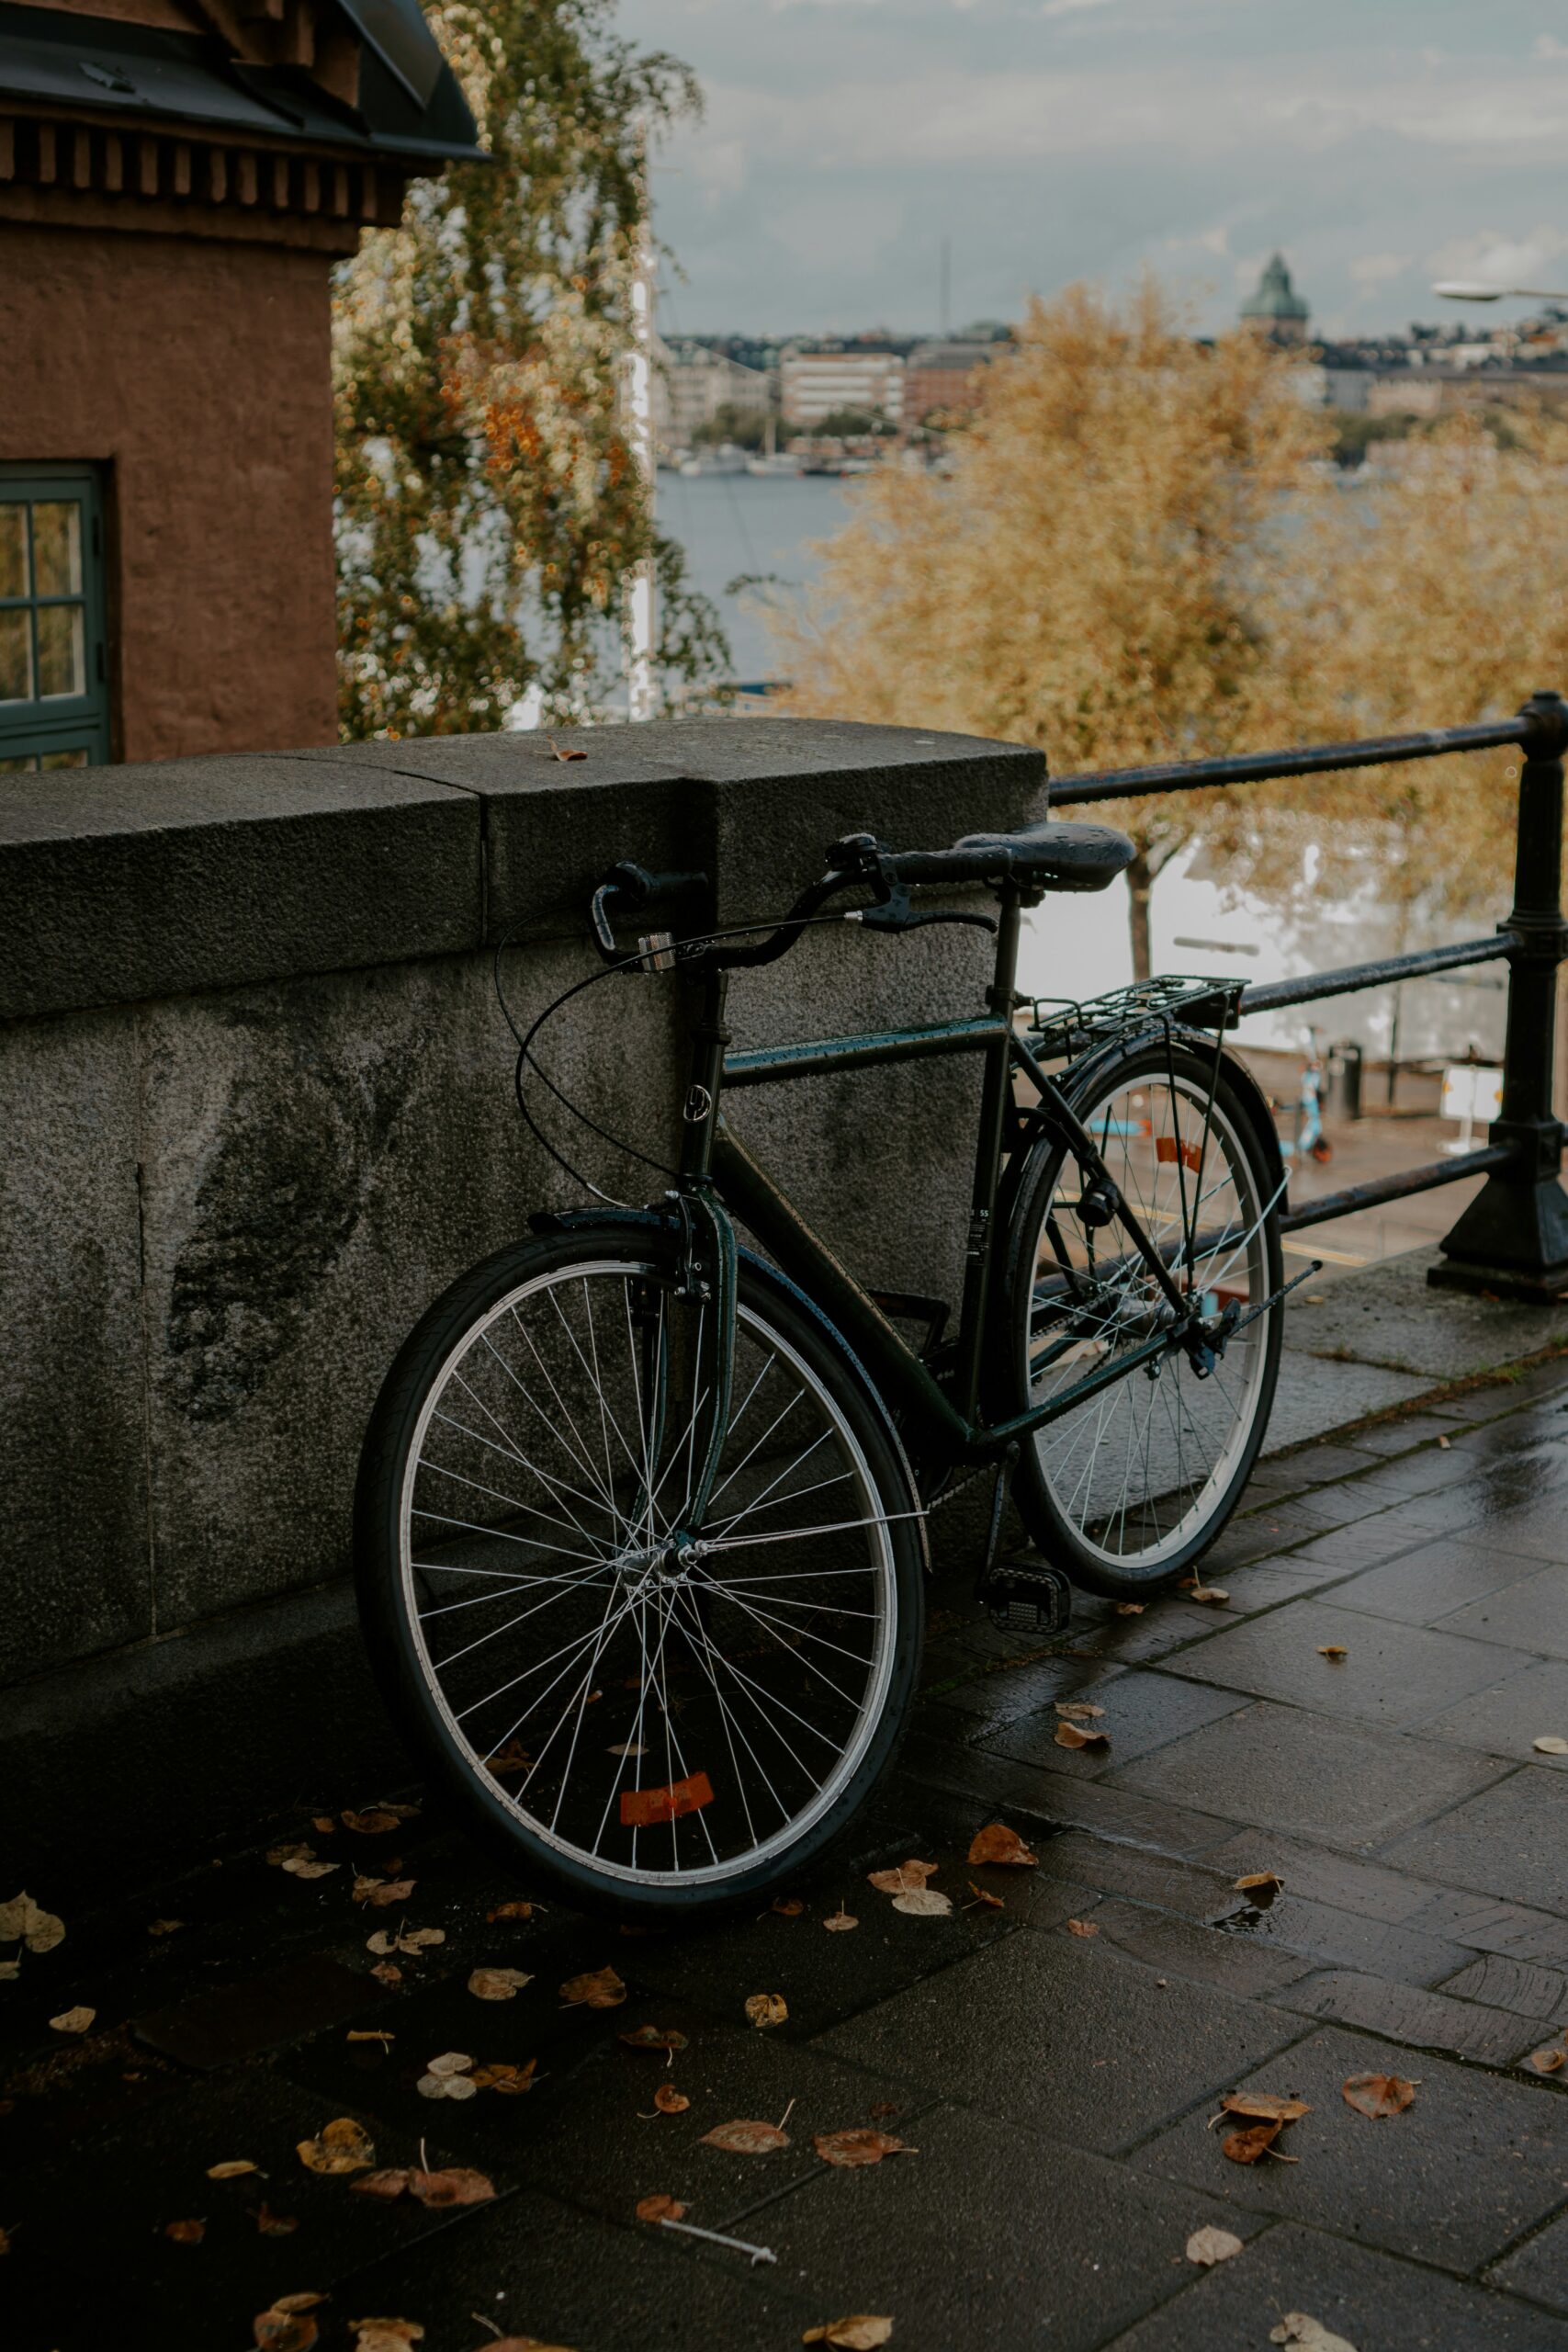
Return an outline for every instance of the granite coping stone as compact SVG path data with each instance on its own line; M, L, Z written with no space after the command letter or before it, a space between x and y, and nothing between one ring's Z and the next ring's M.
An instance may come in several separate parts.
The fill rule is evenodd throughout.
M1300 2161L1242 2166L1226 2162L1203 2114L1194 2112L1143 2146L1136 2161L1157 2177L1179 2179L1243 2211L1272 2212L1461 2273L1471 2272L1500 2256L1520 2233L1563 2204L1568 2157L1568 2103L1550 2088L1438 2057L1422 2056L1415 2103L1402 2113L1375 2122L1348 2106L1340 2087L1352 2074L1406 2072L1406 2053L1387 2041L1331 2028L1311 2035L1262 2067L1238 2057L1235 2086L1304 2098L1313 2110L1287 2130L1288 2153Z
M1287 2311L1303 2312L1342 2340L1376 2352L1568 2352L1568 2327L1512 2296L1443 2277L1420 2262L1407 2262L1358 2245L1345 2235L1291 2223L1273 2226L1247 2245L1245 2257L1194 2275L1182 2291L1156 2313L1108 2345L1106 2352L1231 2352L1229 2347L1263 2347ZM1494 2274L1499 2286L1517 2285L1526 2295L1540 2293L1539 2279L1528 2271L1511 2278L1518 2259ZM1568 2302L1562 2289L1552 2300Z

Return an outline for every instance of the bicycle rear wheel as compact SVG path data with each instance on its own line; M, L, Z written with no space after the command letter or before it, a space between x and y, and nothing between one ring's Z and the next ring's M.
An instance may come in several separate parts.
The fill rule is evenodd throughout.
M679 1297L674 1247L663 1231L604 1222L507 1250L459 1281L417 1328L390 1373L367 1438L355 1520L360 1604L374 1661L400 1728L471 1826L532 1876L550 1879L576 1903L685 1917L755 1896L816 1859L845 1830L891 1762L911 1700L923 1623L923 1551L908 1476L891 1428L838 1335L780 1278L742 1252L729 1414L711 1502L701 1528L682 1519L704 1459L715 1388L711 1310Z
M1207 1379L1178 1347L1039 1429L1022 1450L1014 1492L1030 1533L1045 1556L1084 1588L1117 1598L1142 1597L1172 1587L1213 1542L1239 1501L1265 1434L1278 1374L1283 1308L1276 1304L1235 1332ZM1243 1317L1281 1286L1281 1264L1275 1186L1246 1102L1223 1065L1211 1099L1213 1054L1159 1041L1091 1069L1071 1100L1117 1185L1186 1293L1202 1295L1207 1316L1234 1302ZM1174 1315L1120 1224L1094 1229L1077 1219L1078 1172L1070 1152L1043 1144L1025 1177L1010 1239L1007 1306L1013 1390L1036 1406L1145 1344ZM1186 1231L1195 1234L1191 1265L1179 1261Z

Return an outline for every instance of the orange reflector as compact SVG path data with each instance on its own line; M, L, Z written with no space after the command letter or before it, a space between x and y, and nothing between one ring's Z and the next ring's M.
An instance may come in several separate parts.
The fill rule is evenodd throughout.
M1156 1140L1156 1160L1162 1163L1174 1163L1178 1157L1179 1148L1177 1137L1163 1136ZM1179 1155L1186 1167L1195 1173L1201 1169L1201 1154L1199 1148L1190 1143L1184 1143L1179 1146Z
M712 1803L714 1792L706 1772L701 1770L668 1786L622 1792L618 1812L623 1826L646 1826L668 1821L699 1810Z

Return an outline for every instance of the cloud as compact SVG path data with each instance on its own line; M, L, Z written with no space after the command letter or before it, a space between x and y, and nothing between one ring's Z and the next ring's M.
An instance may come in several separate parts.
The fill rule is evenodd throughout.
M1057 17L1111 4L1111 0L1044 0L1039 13L1045 18Z
M1568 45L1559 41L1551 35L1544 33L1539 36L1534 45L1533 54L1536 59L1544 62L1568 60Z
M1535 229L1527 239L1511 239L1495 230L1452 240L1427 256L1425 266L1433 277L1464 279L1495 286L1538 286L1543 274L1563 275L1558 257L1568 253L1568 234L1547 224Z
M1358 286L1370 290L1398 276L1409 266L1413 256L1397 253L1378 253L1359 257L1349 263L1349 276Z

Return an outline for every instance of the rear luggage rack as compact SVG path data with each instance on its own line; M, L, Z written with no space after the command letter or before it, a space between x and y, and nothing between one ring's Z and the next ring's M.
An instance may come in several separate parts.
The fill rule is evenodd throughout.
M1032 1051L1042 1060L1074 1055L1105 1036L1125 1031L1130 1023L1145 1021L1149 1025L1173 1020L1194 1028L1234 1028L1239 1020L1238 1001L1246 983L1238 978L1168 975L1136 982L1088 1001L1022 997L1019 1007L1030 1016L1025 1035Z

